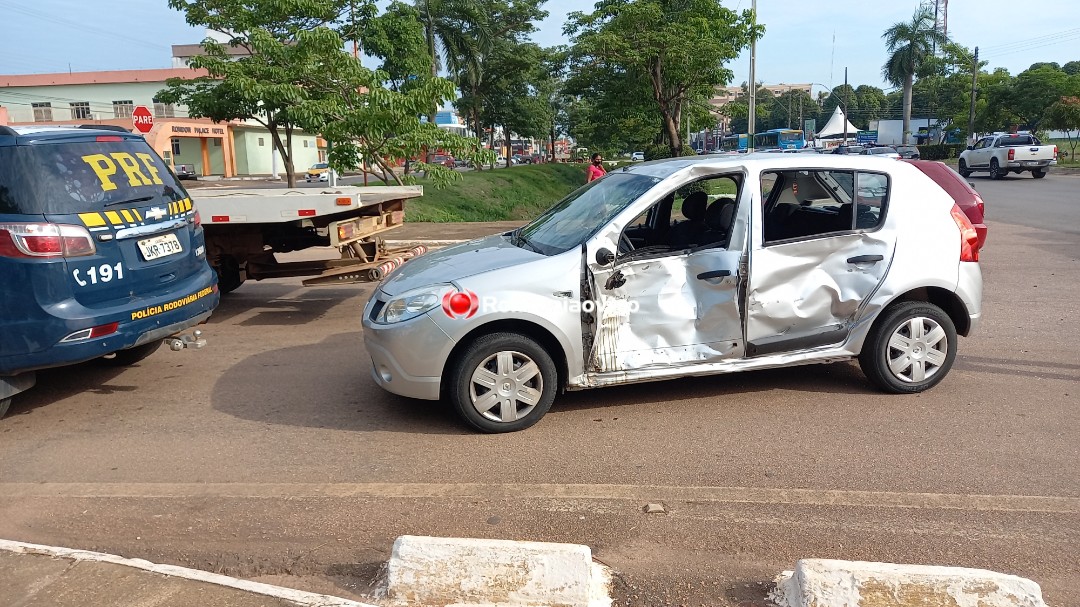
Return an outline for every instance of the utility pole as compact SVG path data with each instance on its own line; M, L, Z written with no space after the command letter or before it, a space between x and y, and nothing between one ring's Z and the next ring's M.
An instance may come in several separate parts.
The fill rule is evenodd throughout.
M975 46L974 55L973 73L972 82L969 121L969 142L973 144L975 135L974 131L977 87L977 78L979 70L979 48Z
M848 68L845 67L844 93L841 100L843 107L843 124L844 126L843 143L846 147L848 138L848 119L847 115L848 107L847 103L848 83Z
M754 139L756 127L756 29L757 19L756 8L757 0L752 0L752 23L750 65L748 118L748 135L747 146L748 152L754 152Z

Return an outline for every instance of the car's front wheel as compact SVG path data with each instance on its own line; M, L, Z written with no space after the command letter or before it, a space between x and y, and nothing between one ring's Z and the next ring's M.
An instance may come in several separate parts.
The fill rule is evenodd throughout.
M470 345L451 371L447 395L464 421L478 430L489 433L499 433L523 430L537 423L551 407L558 385L558 374L552 358L542 346L530 338L515 333L495 333L480 337Z
M4 417L9 410L12 402L12 397L7 397L9 398L0 399L0 420Z
M929 389L941 381L950 370L956 355L957 335L954 323L941 308L926 302L902 302L889 307L874 325L859 357L860 366L870 381L888 393L916 393Z

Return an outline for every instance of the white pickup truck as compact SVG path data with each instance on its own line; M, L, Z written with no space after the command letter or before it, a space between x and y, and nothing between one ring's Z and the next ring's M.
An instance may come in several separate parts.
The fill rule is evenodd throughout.
M1034 178L1044 178L1051 166L1056 165L1057 145L1041 145L1037 138L1029 134L995 134L980 139L960 155L958 171L965 178L975 171L989 171L991 179L1001 179L1009 173L1019 173L1030 171Z

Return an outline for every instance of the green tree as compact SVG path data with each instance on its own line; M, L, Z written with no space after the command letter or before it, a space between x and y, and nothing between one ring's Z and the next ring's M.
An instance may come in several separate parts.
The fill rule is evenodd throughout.
M771 129L780 128L801 130L800 116L804 119L817 119L820 108L804 90L792 89L775 96L769 106L769 116L766 128Z
M431 77L438 77L440 69L444 69L453 76L464 73L477 65L484 50L491 42L491 30L482 0L415 0L420 21L423 25L430 61ZM432 106L427 112L429 122L435 123L438 106Z
M1069 61L1061 67L1063 71L1070 75L1075 75L1080 74L1080 61Z
M859 124L865 124L869 129L869 122L879 120L883 118L888 108L886 96L883 90L874 86L864 85L860 85L854 90L858 105L858 112L855 117Z
M721 109L722 113L730 118L730 130L735 133L749 133L749 87L744 81L740 94ZM755 133L762 132L767 129L774 104L774 97L773 93L759 84L756 94L755 109Z
M1070 76L1064 72L1049 65L1044 65L1019 73L1012 83L1012 94L1010 98L1009 107L1018 117L1022 125L1033 131L1039 129L1048 108L1064 96L1080 94L1080 90L1077 90L1078 77Z
M859 96L855 88L848 85L841 85L833 88L831 94L823 103L821 115L826 120L831 117L835 110L838 106L845 110L849 121L855 122L860 111Z
M549 98L540 94L540 89L547 86L548 74L544 66L545 55L543 49L532 43L512 43L501 40L496 42L486 63L490 72L489 80L490 84L483 114L490 124L502 126L504 134L508 139L512 135L528 138L544 138L551 128L552 114ZM508 150L507 165L511 162Z
M284 161L288 186L296 185L292 149L292 139L295 121L291 111L296 102L306 97L306 92L293 86L302 76L302 70L307 68L290 45L301 33L337 22L345 9L346 0L250 0L240 3L230 0L169 0L169 7L184 12L188 25L203 27L229 37L228 45L247 51L245 56L229 56L227 45L208 38L202 44L204 54L191 59L190 67L207 70L208 76L194 79L170 79L158 97L167 102L187 105L190 116L209 118L214 121L251 120L267 127L273 146Z
M1070 147L1069 158L1075 162L1076 148L1080 138L1080 98L1074 97L1064 97L1050 106L1046 112L1045 121L1047 127L1065 132Z
M1013 78L1005 68L999 68L989 73L979 73L978 78L978 97L976 103L976 115L975 128L976 132L992 132L1000 130L1007 130L1018 123L1019 118L1011 108L1013 93Z
M890 54L882 69L883 76L890 84L903 88L903 144L909 143L912 96L914 79L920 68L933 54L935 48L948 42L946 36L937 28L933 13L926 8L918 10L909 22L899 22L887 29L883 35L886 42L887 50Z
M681 119L687 101L697 95L709 95L718 87L730 81L733 73L723 65L739 56L739 52L749 44L754 20L750 10L738 14L713 0L607 0L597 3L593 13L570 13L565 30L573 42L572 54L575 65L596 64L626 77L647 79L654 107L673 155L682 154ZM763 28L758 25L757 36L761 35Z
M432 68L432 60L429 54L424 26L417 7L395 0L381 14L373 10L357 15L355 9L351 10L350 21L340 30L344 38L356 41L361 52L367 55L381 60L379 69L387 74L390 89L399 91L430 73Z

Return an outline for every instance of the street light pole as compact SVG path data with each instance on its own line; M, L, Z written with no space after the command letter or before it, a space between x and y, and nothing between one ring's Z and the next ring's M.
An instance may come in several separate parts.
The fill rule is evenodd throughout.
M756 127L756 26L757 20L756 7L757 1L753 0L751 9L752 13L751 49L750 58L749 96L748 113L748 133L747 146L748 152L754 152L754 139Z

